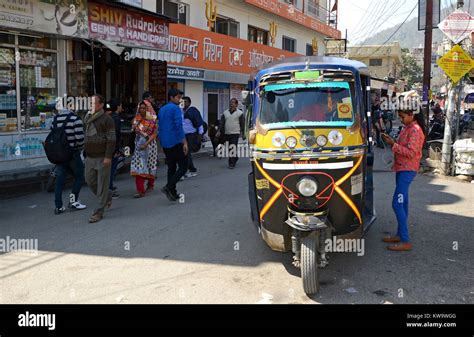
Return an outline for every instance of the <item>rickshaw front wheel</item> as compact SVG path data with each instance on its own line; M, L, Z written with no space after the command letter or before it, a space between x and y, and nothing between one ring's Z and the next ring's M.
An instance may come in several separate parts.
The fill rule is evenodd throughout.
M301 238L301 260L300 264L301 268L301 276L303 284L303 289L307 295L312 295L318 292L320 287L319 283L318 264L318 237L313 235L309 235Z

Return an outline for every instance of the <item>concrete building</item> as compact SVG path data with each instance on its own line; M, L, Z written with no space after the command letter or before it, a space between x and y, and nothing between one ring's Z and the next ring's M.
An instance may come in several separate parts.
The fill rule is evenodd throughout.
M400 73L402 61L402 54L400 45L397 41L392 44L382 45L364 45L348 47L348 54L350 59L360 61L368 65L371 76L383 79L388 78L392 78L396 79L400 77Z
M20 173L35 173L50 166L41 144L47 135L60 98L86 98L95 93L104 94L106 101L116 97L121 100L129 116L133 116L144 91L150 90L158 101L166 101L166 91L172 87L181 89L188 95L210 125L216 123L220 115L227 107L230 97L238 98L251 73L263 64L278 59L299 55L324 55L324 38L340 38L340 33L336 28L337 9L332 0L124 0L83 0L71 10L73 0L57 4L47 1L22 1L1 10L4 16L0 18L0 182L4 175L16 180ZM82 117L88 110L87 100L81 100L86 106L74 107Z
M324 55L324 38L340 38L340 32L335 28L337 10L330 12L331 1L307 0L265 0L215 0L211 1L179 0L161 0L157 1L143 1L143 5L152 3L147 9L152 11L155 3L157 13L177 18L179 23L170 25L170 50L177 52L184 52L192 50L192 55L187 57L181 65L168 62L168 87L176 87L192 98L194 104L201 112L209 125L215 124L223 111L227 108L229 99L233 97L240 99L240 92L246 84L250 73L265 63L278 59L299 55ZM210 6L215 9L215 21L209 28Z

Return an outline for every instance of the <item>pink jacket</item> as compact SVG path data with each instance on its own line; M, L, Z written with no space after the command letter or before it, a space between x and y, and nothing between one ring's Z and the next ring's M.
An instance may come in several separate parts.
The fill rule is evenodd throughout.
M392 149L394 156L394 160L393 170L397 172L400 171L419 171L420 163L422 156L422 149L425 137L423 131L417 122L415 121L403 128L396 143L393 145Z

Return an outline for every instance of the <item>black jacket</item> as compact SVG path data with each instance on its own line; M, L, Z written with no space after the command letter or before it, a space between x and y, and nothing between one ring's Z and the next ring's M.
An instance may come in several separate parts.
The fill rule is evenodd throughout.
M116 141L116 143L115 152L119 152L119 151L121 147L121 119L117 112L112 112L111 116L114 121L115 125Z

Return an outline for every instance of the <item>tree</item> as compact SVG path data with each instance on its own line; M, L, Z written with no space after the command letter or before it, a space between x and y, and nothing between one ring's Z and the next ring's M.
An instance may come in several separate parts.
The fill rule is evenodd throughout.
M409 88L413 88L414 84L422 82L423 78L423 70L419 64L416 61L410 54L407 49L403 48L402 51L402 63L400 75L406 80Z

